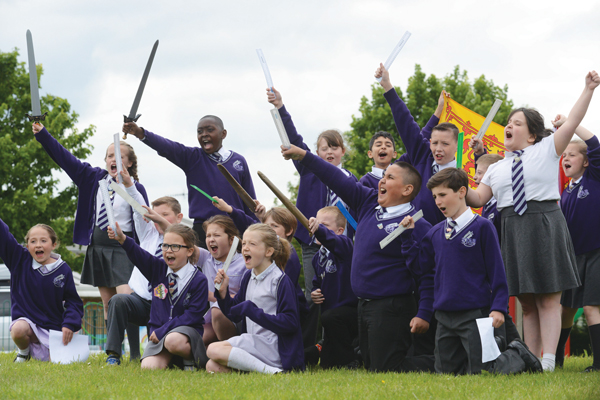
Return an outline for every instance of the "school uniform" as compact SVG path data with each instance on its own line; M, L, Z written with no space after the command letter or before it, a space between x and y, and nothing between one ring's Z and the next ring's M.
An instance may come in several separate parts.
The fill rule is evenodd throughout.
M497 311L505 314L508 301L508 288L496 232L491 222L473 213L468 207L465 212L454 221L449 218L433 227L422 240L419 263L424 275L434 270L434 297L433 305L438 323L436 335L435 362L436 373L477 374L483 369L493 372L506 373L516 373L526 370L526 362L521 358L519 350L511 348L495 361L482 364L482 349L476 319L488 317L491 311Z
M40 344L30 343L30 353L32 357L44 361L49 361L49 330L61 331L64 327L76 332L81 329L81 322L83 315L83 303L76 290L71 268L61 259L60 255L52 253L53 263L42 265L36 262L27 249L20 245L10 232L8 227L0 218L0 257L5 263L11 274L10 282L11 312L12 321L10 328L19 320L25 320L39 339Z
M226 214L214 207L210 200L194 189L189 186L193 184L212 196L218 196L234 207L243 210L248 215L252 215L251 211L245 206L241 199L216 166L221 163L240 184L252 198L256 197L250 172L245 158L240 154L227 150L223 147L216 152L209 155L201 147L188 147L160 136L144 129L145 138L141 141L158 152L160 156L164 157L183 170L186 176L186 181L188 189L189 217L194 220L194 229L200 237L199 246L206 248L205 240L206 236L201 224L213 215Z
M152 287L152 298L150 316L148 324L149 332L149 338L154 332L160 342L156 344L149 341L141 359L159 354L163 350L165 337L172 332L178 332L188 337L195 366L199 368L204 368L208 360L202 339L203 331L203 317L208 308L208 286L206 276L197 268L189 263L176 272L175 283L171 285L173 272L164 261L145 251L130 238L128 237L122 245L128 256L149 281ZM179 357L174 357L171 363L177 365L181 365L183 360ZM177 288L176 292L171 293L170 288Z
M106 231L99 228L99 218L103 202L101 195L98 191L99 186L98 182L103 179L110 181L111 177L105 169L94 167L77 159L43 128L35 136L49 155L69 176L79 189L78 196L77 210L75 216L73 239L74 243L81 245L88 246L84 263L80 282L98 287L116 287L127 283L133 270L133 265L128 259L124 252L116 242L109 239ZM112 196L115 219L119 224L124 233L137 239L132 218L133 210L122 198L113 193ZM140 183L135 182L136 189L141 193L145 201L143 204L147 205L148 201L145 189Z
M350 179L335 167L311 153L307 153L301 164L313 173L340 196L352 209L357 210L357 226L351 272L351 284L354 294L359 298L358 309L359 339L361 352L366 368L373 371L403 370L407 368L405 357L411 343L410 322L415 315L429 322L433 311L423 299L432 297L433 287L421 287L421 300L418 309L413 293L416 288L414 277L419 274L408 266L413 264L408 258L416 260L418 249L411 248L401 250L405 243L400 237L385 248L380 250L379 242L396 229L406 216L415 214L418 210L411 203L401 204L384 210L377 202L378 195L376 191ZM418 242L431 227L426 220L422 219L416 222L416 227L412 233Z
M325 301L320 305L321 311L321 319L324 331L324 341L322 346L320 366L324 368L343 367L355 360L353 343L358 335L357 312L358 299L351 289L351 268L353 249L353 243L351 239L345 236L336 234L321 224L314 235L322 245L320 250L312 261L315 272L312 291L320 289Z
M246 272L242 280L240 291L231 299L228 289L226 295L222 299L219 292L214 292L223 313L235 323L241 322L242 334L227 340L232 347L241 349L268 365L285 371L298 370L304 370L304 358L298 306L293 285L289 277L282 272L274 263L257 276L254 269Z
M510 296L514 296L525 293L552 293L575 288L581 284L577 270L574 250L565 219L557 202L560 198L558 187L559 165L560 155L556 154L553 134L533 145L526 147L520 156L512 152L505 152L505 158L489 166L481 183L490 187L497 202L497 209L501 212L502 226L501 243ZM526 209L522 215L516 212L513 200L512 177L513 162L522 164ZM517 206L521 207L523 201L518 201Z

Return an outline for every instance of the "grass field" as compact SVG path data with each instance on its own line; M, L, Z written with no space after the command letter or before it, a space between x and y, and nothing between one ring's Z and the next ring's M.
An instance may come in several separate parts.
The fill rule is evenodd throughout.
M131 399L177 399L194 398L227 399L250 398L375 399L397 398L406 399L572 399L600 399L600 373L580 374L582 370L591 364L591 358L575 357L568 359L564 369L551 374L544 374L509 376L496 376L486 373L479 376L439 376L427 374L374 374L363 371L323 371L318 368L306 372L271 376L256 374L213 375L202 371L191 373L178 370L156 371L142 371L138 363L124 362L121 366L109 367L104 364L104 356L92 356L88 362L68 365L58 365L33 361L23 364L13 364L14 354L0 354L0 399L110 399L114 398Z

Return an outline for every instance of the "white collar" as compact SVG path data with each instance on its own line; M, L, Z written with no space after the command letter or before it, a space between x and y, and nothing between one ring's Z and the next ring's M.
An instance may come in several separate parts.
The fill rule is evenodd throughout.
M251 269L251 275L252 279L254 279L260 281L264 280L275 268L278 268L274 262L266 268L263 272L258 275L256 275L255 269Z
M471 219L475 217L474 213L470 207L467 207L467 209L458 218L453 221L455 221L457 225L456 226L455 231L459 231L471 221ZM452 221L452 218L447 218L447 222L448 222Z
M215 152L218 153L220 155L223 160L227 160L229 157L231 153L232 152L228 150L222 145L220 149L217 151Z
M580 183L580 182L583 177L583 174L581 177L576 180L572 180L571 179L570 186L575 186Z
M169 267L168 266L166 275L168 276L171 272L177 274L179 280L184 281L186 281L193 272L194 270L194 266L192 266L188 261L188 263L176 272L174 271Z
M437 164L436 161L434 160L432 164L432 166L435 166L436 164L439 166L439 171L441 171L444 169L451 167L456 167L456 160L454 159L448 163L441 165L443 164Z
M372 166L372 174L380 178L380 179L382 178L385 171L384 169L379 168L375 166Z
M486 209L497 203L497 202L496 198L492 196L492 197L484 207Z
M389 215L393 216L400 215L407 212L412 206L413 205L409 202L407 203L399 204L394 206L386 207L385 210L384 215ZM384 208L380 205L375 208L378 209L382 209Z
M32 269L37 270L42 267L45 267L48 273L53 271L54 270L59 266L62 261L61 257L60 255L55 253L51 253L51 258L56 259L56 261L52 263L44 265L43 265L34 260L32 260Z

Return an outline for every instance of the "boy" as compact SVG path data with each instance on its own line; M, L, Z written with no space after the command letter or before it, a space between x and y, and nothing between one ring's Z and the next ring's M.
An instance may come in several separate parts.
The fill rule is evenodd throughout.
M411 203L420 190L421 178L416 169L405 162L396 162L388 167L378 185L378 191L368 188L348 177L338 168L315 155L295 146L287 150L282 147L284 158L297 160L301 166L311 172L336 193L353 209L357 211L357 227L355 245L352 258L351 283L353 291L358 298L358 317L360 349L366 369L372 371L403 371L419 369L405 356L411 343L411 333L422 333L428 330L432 309L424 306L432 302L433 289L428 280L420 280L421 300L418 309L413 295L415 288L414 278L418 271L411 271L403 252L415 258L416 248L403 248L407 242L399 238L381 250L379 243L392 232L407 215L413 215L417 210ZM417 243L432 226L421 218L412 232L412 237Z
M456 166L455 157L458 145L458 128L452 123L441 123L433 128L430 141L420 133L420 128L411 115L409 110L399 97L390 81L388 72L381 63L374 76L383 78L380 83L385 90L384 96L391 108L397 130L406 148L406 161L416 168L424 181L428 181L434 174L446 168ZM434 225L443 220L444 216L437 208L429 190L424 188L414 201L415 207L422 209L426 220ZM438 104L439 116L443 107L443 99L446 93L442 92Z
M137 126L133 121L123 124L123 132L134 135L184 171L188 185L193 184L211 195L223 198L226 202L252 216L251 212L243 203L237 194L218 169L217 164L223 164L231 174L235 178L251 197L255 199L255 192L248 167L244 157L223 147L223 141L227 135L222 120L216 116L206 115L200 120L197 127L197 136L200 147L188 147L155 134ZM211 201L194 189L188 189L189 217L194 219L194 230L198 234L200 246L206 249L205 240L206 236L201 224L214 215L223 213L211 206Z
M353 249L353 241L343 234L346 224L346 220L341 211L335 206L328 206L319 210L316 217L309 220L309 226L316 239L316 243L321 245L319 252L314 256L312 263L315 273L312 284L311 296L313 303L321 306L321 320L324 331L324 340L321 351L321 368L346 367L355 360L353 342L358 335L357 314L357 306L358 300L352 291L350 278Z
M491 222L474 214L466 204L466 195L468 188L468 176L464 171L449 167L433 176L426 185L432 192L436 204L446 219L433 227L421 241L419 263L424 275L434 271L434 297L433 307L438 323L435 352L435 369L437 373L476 374L484 369L496 373L516 373L524 371L542 371L541 363L520 340L514 340L494 362L482 363L482 349L476 319L488 317L493 318L493 328L499 328L504 322L504 315L508 301L508 288L496 232ZM411 216L403 221L402 225L411 228Z

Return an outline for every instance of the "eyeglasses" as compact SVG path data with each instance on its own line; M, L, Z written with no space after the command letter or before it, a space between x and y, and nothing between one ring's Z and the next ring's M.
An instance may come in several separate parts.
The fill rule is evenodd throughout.
M163 251L167 251L170 247L173 252L178 252L182 247L185 248L191 248L188 246L176 244L169 244L163 243L161 244L161 248Z

